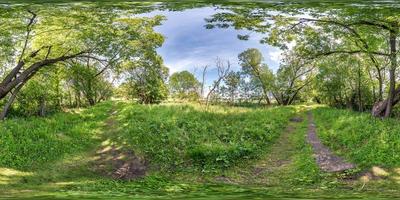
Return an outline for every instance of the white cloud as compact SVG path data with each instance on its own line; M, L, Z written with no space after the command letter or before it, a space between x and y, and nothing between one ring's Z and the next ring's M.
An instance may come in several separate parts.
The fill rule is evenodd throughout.
M268 52L268 56L269 55L271 60L275 62L280 63L281 59L283 58L282 55L282 51L280 50L276 51L272 51Z
M265 36L254 32L248 41L241 41L237 39L237 33L245 34L247 31L239 31L232 28L226 29L216 29L208 30L204 28L205 23L204 19L209 17L216 12L214 8L197 8L177 12L169 11L157 11L141 16L153 16L159 14L163 15L168 19L155 29L165 36L166 40L162 47L156 50L163 57L165 65L170 69L170 73L186 70L194 72L198 78L201 72L201 67L205 65L209 66L209 72L207 76L207 85L211 84L216 77L216 72L214 64L216 57L230 61L232 65L232 70L239 70L238 60L237 55L248 48L258 48L263 54L266 62L272 70L277 70L280 59L280 50L265 44L260 44L259 40Z

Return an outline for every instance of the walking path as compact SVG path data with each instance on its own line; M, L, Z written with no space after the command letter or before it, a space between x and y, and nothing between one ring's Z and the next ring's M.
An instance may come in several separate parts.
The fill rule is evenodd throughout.
M97 150L95 155L97 158L93 164L96 171L106 176L111 177L115 179L130 180L143 177L146 175L147 167L147 161L143 158L136 155L132 150L128 150L124 148L121 141L119 141L117 136L118 130L119 125L117 120L115 119L118 112L113 108L110 113L110 117L106 121L104 128L103 139L104 141L98 150Z
M333 154L329 149L329 148L322 144L321 140L318 137L316 131L316 126L314 122L313 117L311 112L308 112L308 120L309 122L307 138L307 142L312 145L314 153L314 157L315 157L317 163L322 170L326 172L342 172L356 167L355 164L349 163L345 161L340 157L336 155Z

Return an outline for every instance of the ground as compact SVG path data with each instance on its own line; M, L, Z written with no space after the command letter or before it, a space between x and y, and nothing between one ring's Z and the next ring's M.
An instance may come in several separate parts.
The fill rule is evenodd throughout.
M30 126L32 131L46 127L35 120L45 121L53 125L47 132L56 132L54 142L51 137L46 139L51 146L59 145L56 141L61 140L60 149L76 145L72 150L62 151L55 147L49 152L38 149L30 149L32 156L37 151L43 155L43 162L39 164L30 164L30 159L15 151L16 161L8 160L12 164L2 163L0 171L0 197L7 198L53 199L90 198L116 199L133 198L165 198L230 199L278 197L318 198L319 196L341 198L380 197L399 197L396 167L361 166L333 145L327 143L326 133L325 124L318 124L322 118L319 108L312 106L295 106L283 108L234 108L221 106L212 108L212 112L195 105L171 105L145 106L133 105L129 102L107 102L90 109L74 111L62 123L67 125L58 127L53 124L53 117L60 123L60 116L54 116L44 119L34 119L22 122ZM7 130L13 130L13 124L22 124L17 120L0 125ZM321 150L323 158L328 156L328 163L321 161ZM82 134L87 136L84 142L74 138L82 138ZM12 145L4 144L10 150ZM18 134L14 133L12 137L17 138ZM40 144L47 141L38 140ZM35 141L31 137L28 141ZM3 156L3 160L9 157Z

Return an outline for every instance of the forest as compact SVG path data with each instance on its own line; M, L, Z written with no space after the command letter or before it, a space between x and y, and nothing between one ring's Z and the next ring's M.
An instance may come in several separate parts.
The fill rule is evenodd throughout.
M400 42L400 4L395 1L311 1L284 0L280 1L202 0L117 1L9 0L0 2L0 199L344 199L395 199L400 197L400 79L398 55Z

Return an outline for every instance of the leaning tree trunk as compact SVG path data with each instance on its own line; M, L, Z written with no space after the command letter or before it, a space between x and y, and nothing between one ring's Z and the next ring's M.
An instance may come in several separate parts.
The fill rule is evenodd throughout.
M16 67L13 68L0 83L0 100L1 100L6 97L9 93L21 84L23 84L30 80L33 76L35 74L41 69L47 66L74 58L82 56L87 51L81 51L81 52L67 56L65 55L56 58L50 59L46 58L43 60L38 61L32 64L28 67L25 70L21 71L22 67L26 64L22 61L18 63ZM38 50L34 52L33 52L30 58L34 58L41 49Z
M264 97L265 101L267 101L267 104L270 105L271 105L271 101L269 100L267 88L264 86L263 85L263 89Z
M0 120L4 120L7 115L9 110L11 106L15 100L17 96L17 95L24 84L21 84L19 85L15 88L11 94L10 98L8 100L4 106L2 112L0 114Z
M262 85L262 87L264 98L269 106L270 104L271 106L271 102L268 96L268 92L266 84L263 80L259 74L258 76L257 76L260 81Z
M386 110L388 103L388 99L381 101L375 103L372 110L372 115L375 117L384 117L386 112ZM394 92L394 97L392 103L392 107L400 101L400 87L398 87Z

